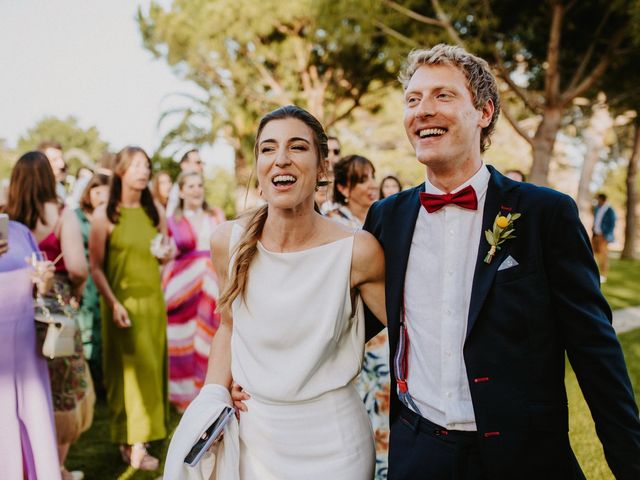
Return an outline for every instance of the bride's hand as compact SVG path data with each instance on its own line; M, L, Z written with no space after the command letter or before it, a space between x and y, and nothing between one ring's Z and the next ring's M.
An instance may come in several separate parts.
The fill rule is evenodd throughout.
M247 410L246 404L242 401L250 399L250 395L244 392L241 386L234 382L233 381L231 389L231 398L234 406L239 413L241 411L246 412Z

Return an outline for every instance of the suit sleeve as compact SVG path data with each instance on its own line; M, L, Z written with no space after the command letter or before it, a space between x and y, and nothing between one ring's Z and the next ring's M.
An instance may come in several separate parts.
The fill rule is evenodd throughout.
M579 219L576 206L571 198L563 195L556 204L546 228L545 266L548 276L552 293L552 301L564 335L568 356L592 415L609 466L617 479L640 479L640 421L632 387L628 375L622 351L612 324L611 310L600 290L597 267L593 258L588 237Z
M363 228L366 231L372 233L384 248L384 244L381 240L381 217L379 209L379 202L375 202L369 209ZM365 303L365 342L367 342L378 334L385 327L368 308Z

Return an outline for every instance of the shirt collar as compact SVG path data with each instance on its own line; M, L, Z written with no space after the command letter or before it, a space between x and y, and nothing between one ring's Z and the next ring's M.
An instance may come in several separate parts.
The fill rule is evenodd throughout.
M490 173L487 167L482 163L479 169L473 176L457 187L450 193L455 193L470 185L474 188L477 198L481 198L487 190L490 177ZM428 193L441 195L446 193L435 187L426 177L425 182L425 192Z

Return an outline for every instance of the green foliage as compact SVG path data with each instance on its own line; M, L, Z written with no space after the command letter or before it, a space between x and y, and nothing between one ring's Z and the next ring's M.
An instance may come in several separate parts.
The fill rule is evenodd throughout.
M226 169L218 167L213 170L212 174L208 175L205 180L205 187L207 203L213 207L219 207L224 210L226 218L230 219L235 217L236 213L235 208L235 202L234 195L236 184L234 176Z
M99 130L94 126L84 129L78 125L78 120L72 116L62 119L50 116L43 118L18 139L17 150L20 155L37 148L38 144L43 141L57 141L63 146L63 153L73 149L83 150L93 162L97 161L104 152L108 150L108 143L100 138ZM82 162L76 157L66 158L69 173L74 174Z
M381 49L383 38L365 38L356 33L340 42L334 42L328 30L319 27L317 3L311 0L284 2L277 0L201 0L197 1L175 0L167 10L153 1L147 13L139 11L138 22L145 47L155 55L166 60L181 75L200 86L202 94L188 99L187 106L168 112L178 123L168 134L167 142L198 138L210 141L222 133L237 151L236 172L242 185L248 179L248 167L246 159L250 158L258 119L268 111L285 104L296 104L306 108L328 127L359 109L375 109L378 104L377 92L382 91L391 78L391 67Z
M178 162L174 161L171 157L162 155L160 151L156 151L151 157L153 168L154 173L159 171L163 171L168 172L174 182L180 172L180 167Z
M6 144L5 140L0 138L0 180L9 178L14 164L16 160L15 153L8 148Z

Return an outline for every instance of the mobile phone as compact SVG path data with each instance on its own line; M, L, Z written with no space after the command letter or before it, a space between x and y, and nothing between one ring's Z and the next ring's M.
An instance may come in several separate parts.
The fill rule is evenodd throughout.
M8 240L8 223L9 219L8 214L4 213L0 213L0 240Z
M218 438L222 435L224 427L234 414L235 410L231 407L226 406L222 411L218 417L214 421L205 431L193 446L183 461L192 467L196 466L204 454Z

